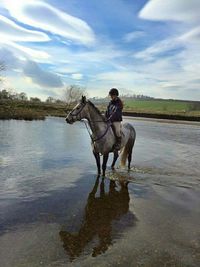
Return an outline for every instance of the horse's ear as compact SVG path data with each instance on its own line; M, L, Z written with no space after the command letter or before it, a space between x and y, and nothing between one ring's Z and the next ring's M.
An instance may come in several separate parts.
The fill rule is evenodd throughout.
M86 96L82 96L82 103L85 103L86 101Z

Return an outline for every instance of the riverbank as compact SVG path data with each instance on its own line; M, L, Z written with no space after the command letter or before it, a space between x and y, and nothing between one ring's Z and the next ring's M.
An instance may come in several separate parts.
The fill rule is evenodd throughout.
M124 116L135 117L151 118L158 119L176 120L187 121L196 121L200 122L200 116L181 115L179 114L171 114L153 113L141 113L125 111L123 114Z
M38 112L36 112L32 110L26 109L27 110L22 109L14 110L9 110L9 109L5 111L0 111L0 120L8 120L12 119L19 120L26 120L30 121L35 120L45 120L46 117L45 114L42 114Z
M44 120L47 116L62 117L66 117L67 113L72 109L72 106L67 108L65 103L47 103L41 102L19 101L10 101L0 100L0 119L3 120L13 119L20 120ZM159 110L155 111L142 108L141 110L137 108L132 107L131 109L125 105L123 116L136 117L148 118L163 119L173 120L190 121L195 121L200 122L200 111L173 111L165 111ZM106 105L97 105L102 112L103 113L106 109Z
M43 120L48 116L62 117L66 116L66 109L65 105L61 104L55 104L39 102L22 101L18 101L0 100L0 119L3 120L15 119L18 120Z

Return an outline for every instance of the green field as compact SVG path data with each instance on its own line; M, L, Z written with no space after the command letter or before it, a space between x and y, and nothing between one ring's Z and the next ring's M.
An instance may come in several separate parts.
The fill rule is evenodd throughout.
M171 114L181 114L199 116L200 114L200 102L181 101L171 100L139 100L127 99L129 100L124 100L124 106L125 110L129 111L140 112L150 113Z

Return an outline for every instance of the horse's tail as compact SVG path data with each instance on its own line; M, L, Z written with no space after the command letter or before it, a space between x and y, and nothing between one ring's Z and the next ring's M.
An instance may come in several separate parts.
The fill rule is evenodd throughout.
M136 134L135 130L129 123L130 134L129 138L126 144L123 149L121 156L121 165L122 167L126 165L126 161L128 157L128 156L132 154L132 150L135 142Z

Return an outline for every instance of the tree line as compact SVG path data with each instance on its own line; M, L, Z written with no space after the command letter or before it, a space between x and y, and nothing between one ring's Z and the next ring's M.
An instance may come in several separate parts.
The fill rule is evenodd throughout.
M0 91L0 100L9 100L24 101L28 101L41 102L41 100L37 97L30 97L30 98L29 100L27 94L23 92L17 93L18 92L13 92L13 90L9 90L3 89L1 90Z
M27 94L24 92L22 92L18 93L11 89L1 89L0 92L0 100L22 101L27 101L40 103L41 102L50 103L50 104L54 103L61 104L65 104L70 105L80 100L82 95L87 95L85 88L75 85L70 85L63 90L63 95L62 99L51 97L53 96L48 96L45 101L43 101L38 97L32 97L28 98Z

